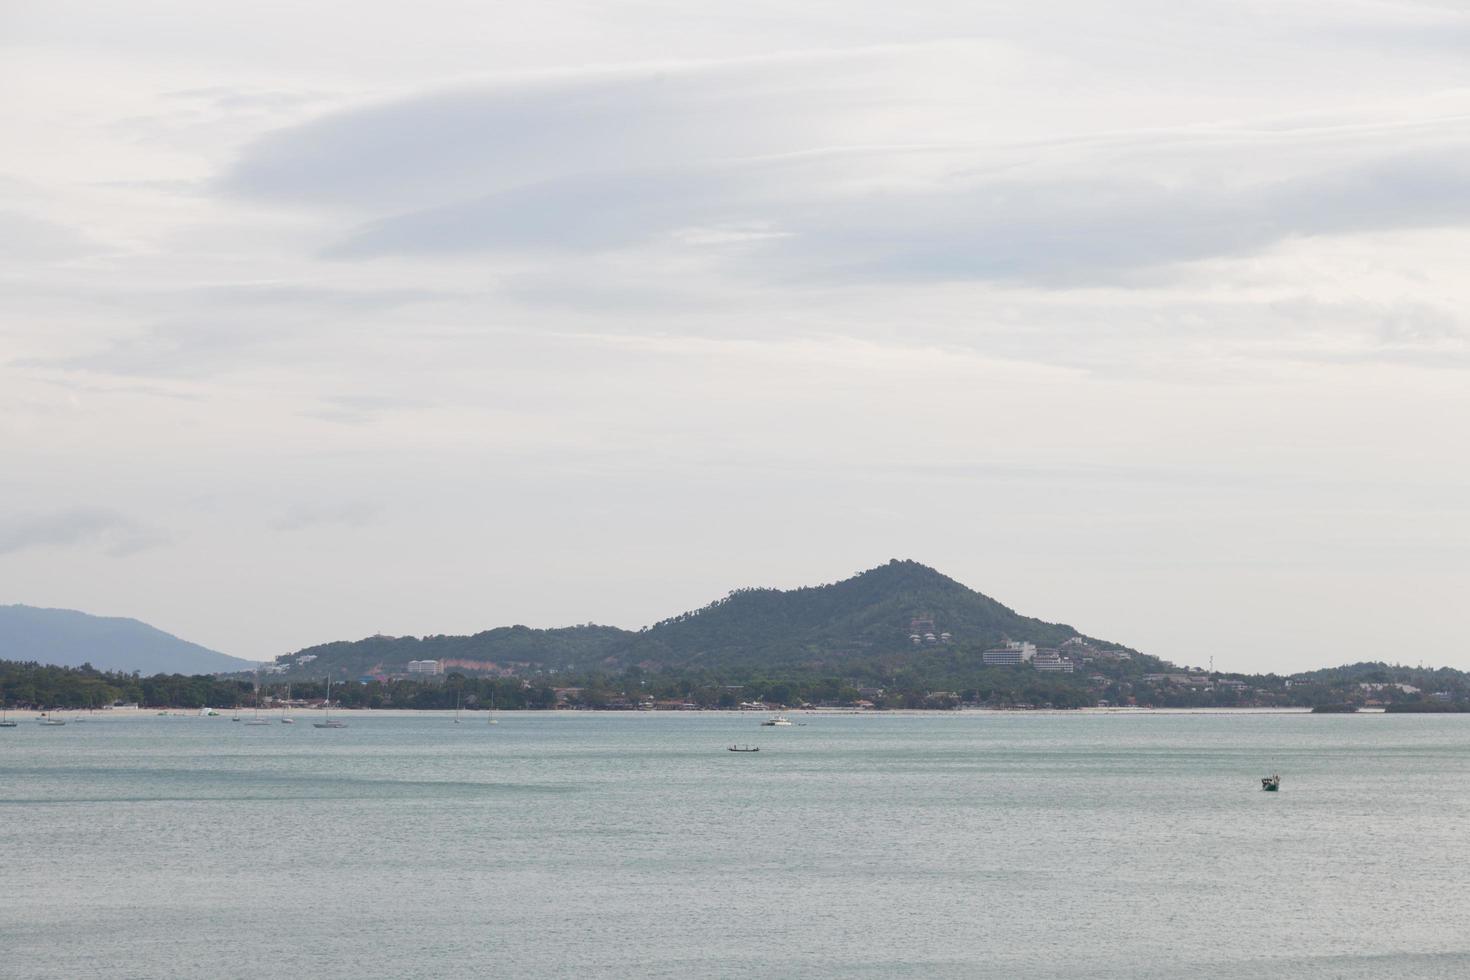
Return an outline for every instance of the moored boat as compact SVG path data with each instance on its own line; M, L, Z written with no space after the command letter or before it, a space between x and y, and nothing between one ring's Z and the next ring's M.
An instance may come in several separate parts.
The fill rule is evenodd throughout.
M1263 790L1273 792L1279 791L1281 778L1278 773L1261 779L1262 787Z
M342 729L348 726L346 723L338 719L331 719L330 712L331 703L330 698L331 686L330 679L328 677L326 687L326 697L324 701L325 716L323 721L313 723L313 727L319 729Z
M735 752L756 752L760 751L759 747L743 746L733 744L728 747L728 751Z
M794 724L783 715L778 714L772 718L762 722L762 727L790 727Z

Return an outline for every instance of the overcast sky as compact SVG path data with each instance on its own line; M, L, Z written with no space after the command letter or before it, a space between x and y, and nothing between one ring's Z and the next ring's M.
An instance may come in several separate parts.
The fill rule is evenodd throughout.
M789 587L836 580L894 557L914 557L1020 610L1186 664L1282 671L1367 659L1470 666L1461 613L1470 589L1470 12L1456 0L1064 0L920 2L335 0L311 3L0 1L0 600L132 616L227 653L259 660L327 639L595 622L638 627L749 585Z

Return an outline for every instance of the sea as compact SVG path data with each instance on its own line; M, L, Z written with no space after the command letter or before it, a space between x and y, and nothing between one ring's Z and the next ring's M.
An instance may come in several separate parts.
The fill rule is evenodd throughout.
M222 717L66 713L66 727L42 727L26 712L0 734L0 977L548 977L1459 978L1470 976L1470 715L1087 712L793 713L791 728L762 727L752 713L501 712L494 726L480 713L344 713L347 729L315 729L306 713L293 725L248 726ZM1281 792L1262 793L1260 778L1279 771Z

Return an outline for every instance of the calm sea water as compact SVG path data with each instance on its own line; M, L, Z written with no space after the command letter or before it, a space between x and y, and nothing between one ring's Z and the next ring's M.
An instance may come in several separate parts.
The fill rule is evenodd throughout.
M461 975L655 977L1462 977L1470 974L1470 885L1461 860L1470 837L1470 716L995 714L796 716L804 727L765 729L749 714L504 714L494 728L480 718L350 716L347 730L315 730L308 721L256 729L221 718L103 718L57 728L0 729L0 975L7 977L444 977ZM1285 776L1280 795L1261 793L1257 778L1277 769ZM759 754L730 754L729 742L759 744Z

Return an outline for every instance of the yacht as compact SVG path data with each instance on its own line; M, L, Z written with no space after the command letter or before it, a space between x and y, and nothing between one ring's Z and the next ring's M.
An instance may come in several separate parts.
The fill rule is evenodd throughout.
M254 688L254 695L253 714L251 718L244 723L248 726L266 726L270 724L269 719L261 718L259 713L260 693L258 672L255 677Z
M313 723L315 728L322 729L341 729L348 726L344 721L330 718L330 678L328 678L324 706L326 713L323 721Z
M66 720L48 715L44 711L38 719L39 724L45 726L62 726L66 724Z
M794 724L783 715L778 714L772 718L762 722L761 725L764 727L790 727Z

